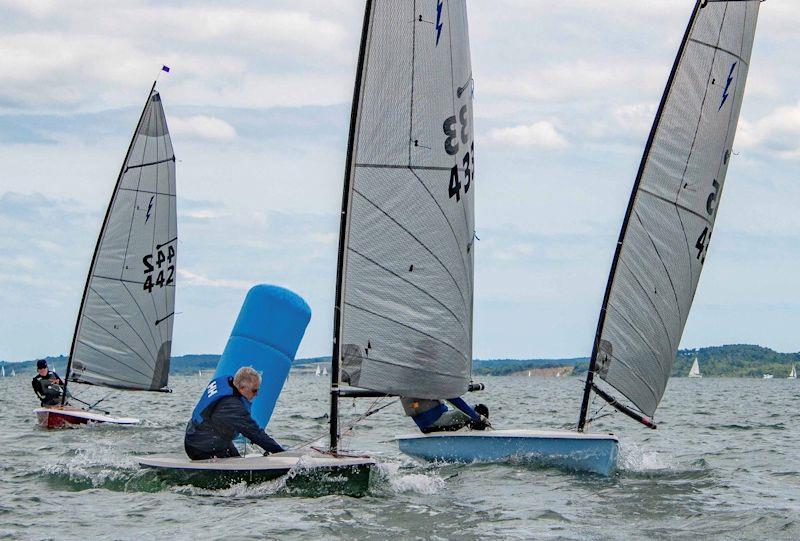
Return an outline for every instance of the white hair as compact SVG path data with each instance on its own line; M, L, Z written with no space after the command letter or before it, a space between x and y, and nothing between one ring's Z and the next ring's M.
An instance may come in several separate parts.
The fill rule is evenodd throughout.
M249 386L251 388L256 388L260 386L262 378L260 374L253 368L249 366L239 368L235 374L233 380L234 386L241 391L245 386Z

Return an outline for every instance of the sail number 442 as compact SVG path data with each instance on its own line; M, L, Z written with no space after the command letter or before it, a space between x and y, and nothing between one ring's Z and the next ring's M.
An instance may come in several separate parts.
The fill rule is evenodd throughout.
M174 277L175 267L172 263L175 258L175 248L171 245L167 247L157 250L156 254L149 254L143 257L145 280L143 284L143 290L150 292L155 286L162 287L170 285L174 283ZM155 256L155 267L153 260ZM156 275L155 281L152 277Z

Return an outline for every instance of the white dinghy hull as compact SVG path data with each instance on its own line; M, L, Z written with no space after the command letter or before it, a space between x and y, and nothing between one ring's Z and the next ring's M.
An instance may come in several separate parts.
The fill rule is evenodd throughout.
M141 467L155 470L161 479L178 484L187 484L212 489L225 488L238 483L256 484L287 476L287 486L300 491L305 495L343 494L362 497L368 490L370 474L375 462L367 457L325 454L317 452L288 451L265 456L254 454L242 457L201 460L192 460L181 454L157 455L135 458Z
M80 409L66 407L44 407L35 409L34 412L37 416L39 425L44 428L59 428L92 423L98 423L120 425L138 425L141 421L135 418L115 417Z
M576 471L584 471L608 476L614 471L618 454L618 438L612 434L597 434L562 431L511 430L492 430L482 431L464 430L462 431L404 435L396 437L401 452L416 457L432 461L457 462L471 463L476 462L522 462L555 467Z

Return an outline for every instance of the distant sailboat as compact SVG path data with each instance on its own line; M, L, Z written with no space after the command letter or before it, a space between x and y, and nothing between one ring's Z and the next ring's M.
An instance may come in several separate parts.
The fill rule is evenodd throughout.
M702 374L701 374L697 357L695 357L695 358L688 375L689 378L702 378Z
M321 369L320 365L317 365L316 368L315 375L319 377L321 374Z
M322 374L323 376L327 376L328 374L327 368L325 367L323 367L322 370Z
M1 367L0 376L0 377L5 378L6 376L5 370L5 366L4 365Z
M789 375L787 379L797 379L797 374L795 365L792 365L792 367Z
M66 371L63 404L36 409L40 424L50 428L90 422L121 424L137 424L138 419L113 417L91 411L96 404L80 409L65 405L69 382L129 390L167 391L170 362L175 295L177 234L175 176L175 158L160 96L153 83L120 171L94 252L80 306Z
M15 371L13 368L11 371L11 377L15 377L16 375Z
M763 373L762 379L766 379L765 380L769 379L773 379L774 377L774 375L773 374L765 373L764 375Z

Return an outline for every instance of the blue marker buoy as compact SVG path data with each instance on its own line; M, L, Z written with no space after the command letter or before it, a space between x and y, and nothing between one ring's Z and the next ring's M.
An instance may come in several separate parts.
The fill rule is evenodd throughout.
M238 369L244 366L251 366L262 374L262 383L258 394L252 402L251 414L262 429L267 426L290 369L298 348L311 317L310 307L300 296L284 288L270 285L257 285L249 290L217 367L214 377L233 376Z

